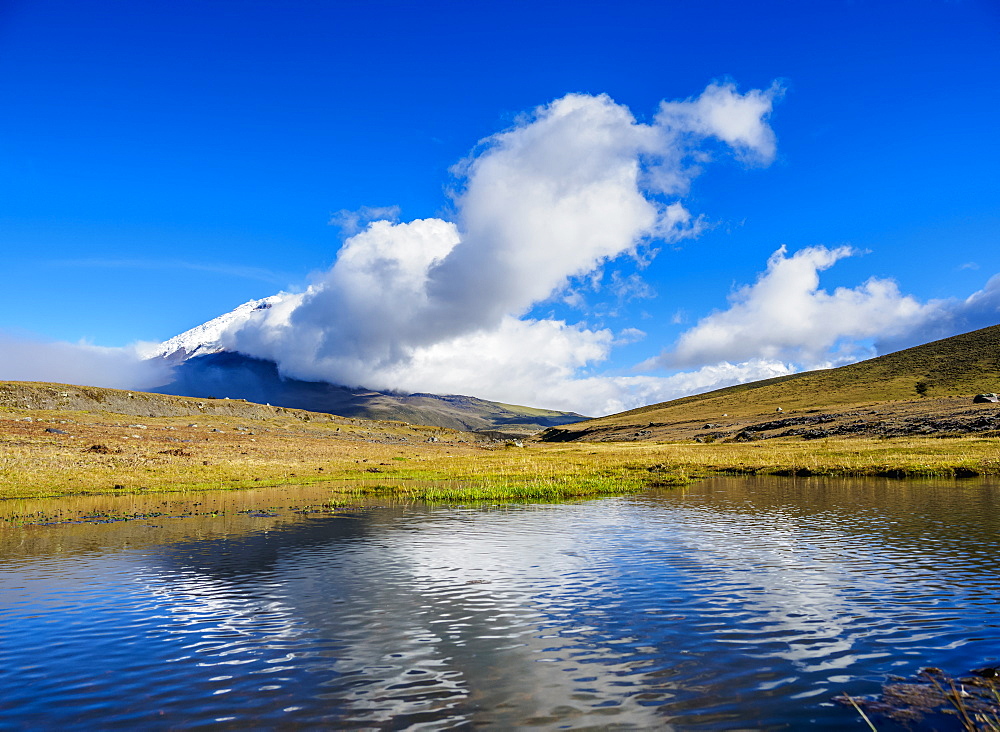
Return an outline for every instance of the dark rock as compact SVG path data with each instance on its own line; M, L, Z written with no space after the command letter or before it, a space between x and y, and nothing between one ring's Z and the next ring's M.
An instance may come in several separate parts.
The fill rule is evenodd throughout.
M819 424L834 421L836 417L826 414L811 416L793 417L761 423L754 425L754 430L759 431L765 431L795 426Z
M815 474L808 468L777 468L770 473L771 475L787 477L809 477Z
M160 454L181 457L190 457L192 454L180 448L174 448L161 451L160 450Z
M57 434L63 435L68 434L67 432L56 428L46 428L45 431L46 433Z

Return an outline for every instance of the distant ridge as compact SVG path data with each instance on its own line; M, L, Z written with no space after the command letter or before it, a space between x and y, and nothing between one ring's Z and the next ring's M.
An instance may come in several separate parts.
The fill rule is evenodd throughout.
M704 433L733 434L760 424L778 421L774 414L836 412L841 421L862 419L861 413L850 413L850 408L878 403L901 402L914 405L908 411L917 414L922 404L929 408L936 405L947 412L952 401L955 406L971 404L971 395L986 392L1000 392L1000 324L833 369L811 371L739 385L643 407L562 428L549 429L542 438L557 441L576 439L627 439L682 439ZM873 422L884 422L885 411L870 410Z
M222 397L364 419L401 421L413 424L441 427L473 432L495 432L512 435L528 435L550 427L588 419L580 414L505 404L463 395L398 394L281 377L276 363L225 351L185 358L175 366L173 382L149 391L157 393L200 398Z
M525 436L553 426L577 422L588 418L575 413L505 404L464 395L405 394L362 388L353 388L321 381L308 381L282 376L276 363L227 350L227 335L265 315L271 308L279 305L289 296L281 294L241 304L231 311L190 329L159 344L147 347L143 355L148 359L161 359L172 365L174 377L171 383L149 390L154 393L203 398L218 397L327 413L345 417L379 420L390 420L474 432L489 432L497 435Z

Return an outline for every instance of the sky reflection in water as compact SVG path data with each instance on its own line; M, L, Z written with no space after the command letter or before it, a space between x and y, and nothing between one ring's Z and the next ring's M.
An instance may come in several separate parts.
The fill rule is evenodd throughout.
M151 519L106 525L60 525L4 529L0 551L0 727L122 728L328 726L342 728L579 727L714 729L855 726L857 714L829 701L836 693L874 694L888 673L911 674L930 664L957 673L998 660L1000 644L995 576L1000 488L983 483L717 479L688 489L570 504L481 508L406 506L364 509L339 516L240 516Z

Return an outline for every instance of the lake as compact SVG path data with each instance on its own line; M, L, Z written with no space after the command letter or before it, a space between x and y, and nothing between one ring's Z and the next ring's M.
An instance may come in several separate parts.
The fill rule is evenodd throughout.
M50 523L19 526L0 520L0 729L512 729L868 729L854 709L832 700L837 695L874 696L893 675L909 677L927 665L958 675L1000 661L1000 611L996 564L1000 542L1000 482L717 478L680 489L560 504L469 506L386 505L328 510L317 488L230 493L21 502L1 508ZM102 519L113 509L135 517L127 521ZM81 513L96 517L83 523L67 520Z

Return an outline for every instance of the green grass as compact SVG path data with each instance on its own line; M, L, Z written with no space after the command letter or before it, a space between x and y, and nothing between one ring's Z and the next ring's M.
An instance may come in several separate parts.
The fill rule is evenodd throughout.
M610 471L597 470L589 474L553 474L545 476L534 476L514 474L489 474L471 475L467 473L445 477L431 471L393 471L386 481L368 485L347 485L337 491L343 495L362 496L377 495L438 502L549 500L633 493L654 486L672 486L688 484L689 479L681 475L654 474L645 469L621 469Z

